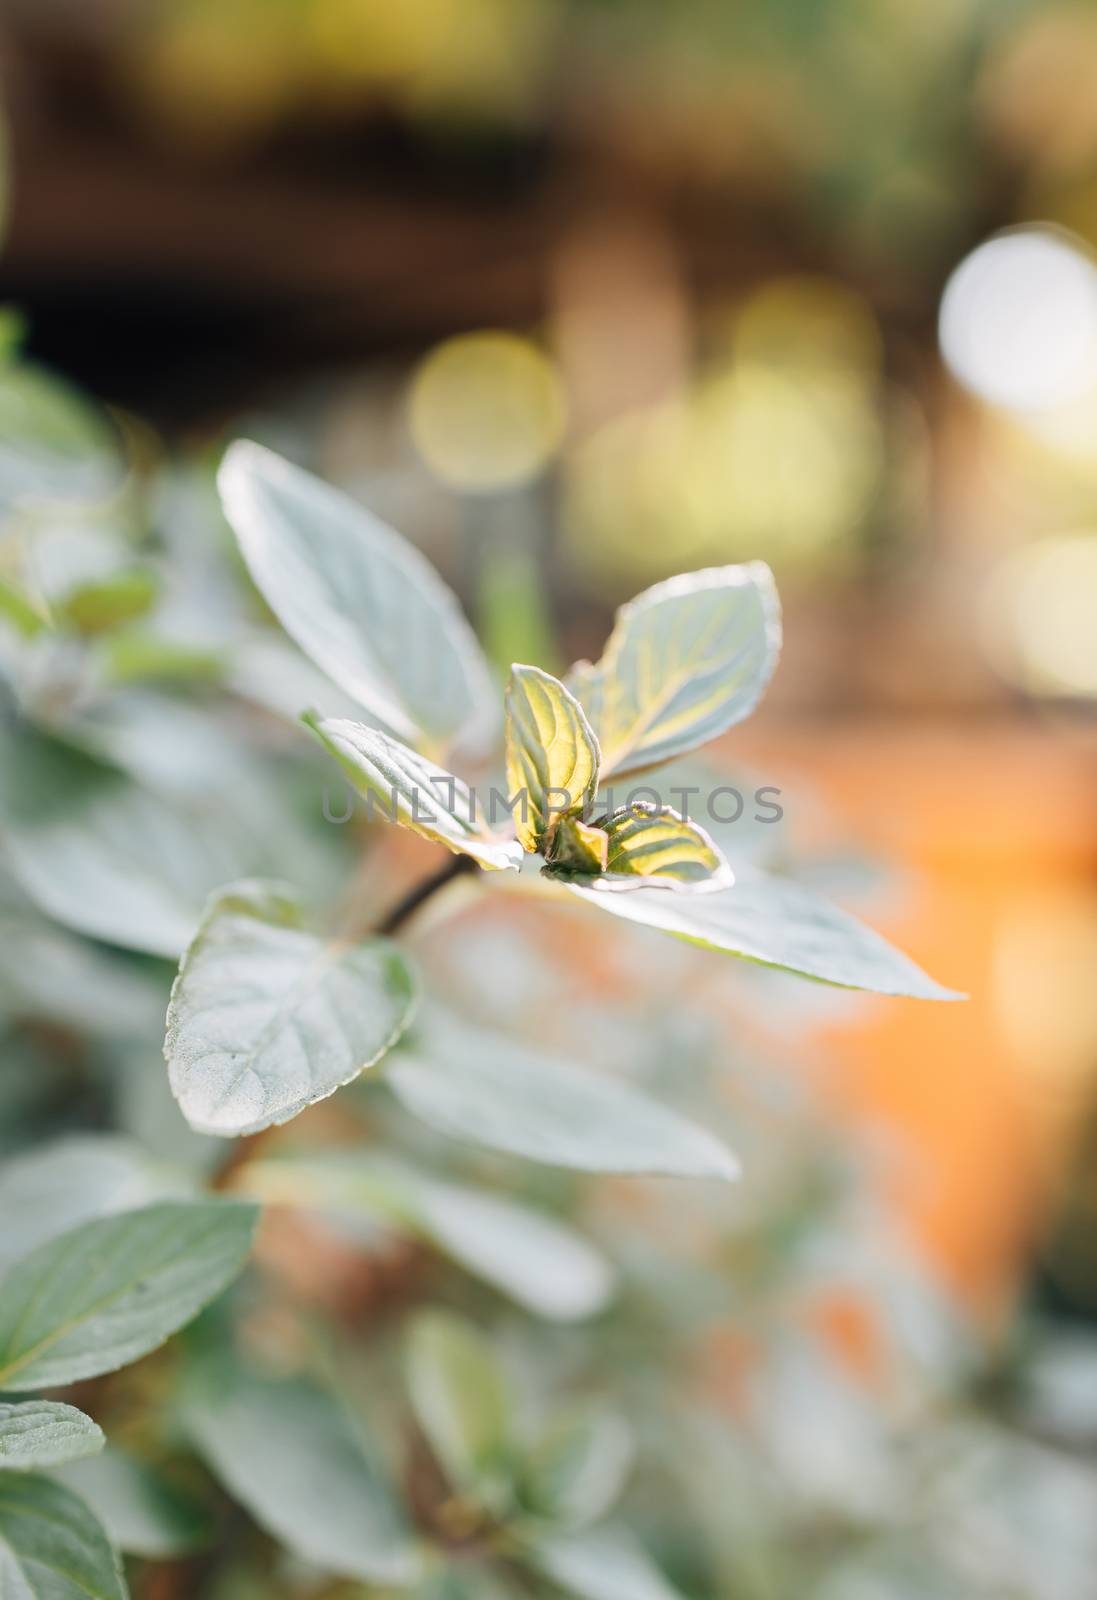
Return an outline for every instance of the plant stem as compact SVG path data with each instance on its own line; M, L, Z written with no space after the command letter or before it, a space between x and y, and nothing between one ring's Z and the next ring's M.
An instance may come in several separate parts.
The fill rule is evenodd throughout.
M414 887L393 906L379 924L376 931L381 936L391 936L401 930L417 911L438 892L451 882L464 875L480 871L478 864L470 856L455 855L430 877Z

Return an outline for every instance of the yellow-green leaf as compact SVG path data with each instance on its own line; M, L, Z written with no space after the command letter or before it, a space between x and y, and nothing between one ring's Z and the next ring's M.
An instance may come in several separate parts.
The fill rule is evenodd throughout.
M563 684L537 667L515 664L506 691L506 766L508 793L523 795L516 812L518 838L526 851L538 850L561 815L582 809L593 801L598 781L600 760L598 744L581 705Z
M601 832L606 840L606 857L603 867L568 866L556 859L545 869L546 875L577 881L593 871L586 881L601 888L628 889L650 886L714 889L726 888L734 881L731 868L705 831L668 808L636 803L615 813L592 832Z
M368 800L376 817L386 819L445 846L452 851L473 857L483 868L494 870L517 867L522 853L518 843L490 831L482 821L474 794L461 780L381 731L348 719L320 719L310 714L303 719L333 756L356 789Z
M713 739L749 714L762 694L776 662L781 638L779 606L770 571L762 562L683 574L648 589L621 608L600 664L580 664L571 680L598 738L602 754L602 779L648 769Z
M604 873L607 866L609 839L603 828L593 824L585 824L579 817L562 818L553 836L549 864L557 872L585 876Z

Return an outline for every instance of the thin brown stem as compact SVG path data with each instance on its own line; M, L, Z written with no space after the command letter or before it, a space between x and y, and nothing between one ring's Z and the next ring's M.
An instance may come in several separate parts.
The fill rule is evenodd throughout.
M437 872L414 887L398 901L394 905L380 922L376 930L379 935L390 936L401 930L422 906L451 882L464 875L481 871L473 858L463 855L454 855Z

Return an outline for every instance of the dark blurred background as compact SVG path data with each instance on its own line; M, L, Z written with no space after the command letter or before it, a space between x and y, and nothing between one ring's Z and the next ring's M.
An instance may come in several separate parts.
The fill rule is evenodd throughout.
M2 0L0 32L10 191L0 296L25 318L27 349L175 448L206 450L236 429L284 439L423 543L461 590L498 660L532 656L551 666L598 650L615 603L671 571L761 556L775 567L788 613L786 657L763 715L728 746L784 791L792 818L901 868L868 912L942 979L972 992L967 1008L873 1007L821 1032L825 1087L842 1114L899 1130L917 1152L889 1196L973 1307L994 1317L1028 1285L1066 1315L1097 1312L1093 1116L1097 1039L1097 277L1097 12L1087 4L783 0L763 6L676 0Z

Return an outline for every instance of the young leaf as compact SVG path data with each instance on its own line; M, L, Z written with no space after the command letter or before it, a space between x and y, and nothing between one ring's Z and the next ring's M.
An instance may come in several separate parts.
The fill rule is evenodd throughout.
M411 1538L391 1491L374 1465L344 1407L326 1391L303 1381L259 1378L230 1367L216 1370L217 1384L197 1382L183 1404L183 1424L212 1470L271 1536L323 1571L376 1584L404 1586L414 1580L418 1562Z
M208 1541L212 1521L204 1505L186 1495L154 1468L112 1445L100 1455L66 1465L50 1475L80 1497L96 1516L115 1548L147 1560L162 1561L186 1554Z
M49 1478L33 1475L9 1473L0 1475L0 1595L9 1600L129 1600L119 1561L97 1520L76 1496Z
M62 1403L36 1399L22 1403L0 1402L0 1470L35 1471L95 1454L104 1448L105 1437L96 1423L76 1408Z
M420 1426L452 1486L498 1505L506 1493L511 1445L512 1396L490 1346L472 1325L450 1313L426 1312L417 1318L410 1335L407 1358L407 1374L410 1397Z
M222 503L256 585L292 638L338 685L404 741L458 742L481 748L493 739L498 719L496 695L480 648L451 591L420 552L347 496L257 444L239 440L227 453L218 476Z
M416 1029L409 1052L394 1052L383 1075L407 1110L442 1133L536 1161L581 1170L733 1178L739 1169L733 1155L714 1135L654 1101L626 1083L534 1051L503 1036L481 1031L433 1009Z
M891 995L940 1000L963 998L957 992L942 987L872 929L791 880L755 873L739 878L732 888L714 894L686 895L641 888L630 894L608 895L599 889L570 884L570 890L588 903L620 917L665 931L683 940L839 986Z
M330 1152L321 1161L286 1157L249 1164L240 1175L240 1187L261 1200L322 1209L349 1222L358 1217L387 1220L421 1237L470 1272L502 1291L534 1314L563 1322L585 1318L603 1309L614 1290L613 1271L603 1256L573 1228L542 1212L469 1185L437 1181L401 1162L361 1154Z
M669 1584L641 1546L626 1529L602 1526L585 1532L555 1535L538 1542L529 1553L529 1563L557 1587L580 1600L682 1600L681 1594Z
M319 938L302 927L302 910L291 888L247 880L224 888L214 897L182 961L169 1004L165 1050L172 1090L189 1124L198 1131L231 1138L285 1122L310 1105L326 1097L380 1059L407 1027L417 999L416 983L403 951L387 940L373 939L354 945Z
M620 1497L634 1459L633 1434L621 1417L584 1407L568 1411L553 1420L524 1463L520 1486L522 1502L535 1516L579 1528L601 1519Z
M564 878L572 876L588 879L605 873L608 860L609 839L605 829L599 826L585 823L578 817L562 817L556 826L547 855L546 875Z
M44 1244L11 1268L0 1285L0 1390L21 1391L54 1387L114 1370L156 1348L216 1297L240 1271L248 1254L256 1218L256 1208L227 1200L184 1203L165 1202L136 1211L90 1221Z
M593 800L598 785L599 759L598 744L580 704L560 682L539 668L514 664L506 691L506 770L508 794L521 793L523 800L517 811L517 831L520 842L528 853L539 850L560 814L585 809Z
M607 839L605 868L592 878L587 874L588 886L630 890L644 886L711 890L729 886L733 880L731 869L703 829L668 809L637 803L614 814L599 824ZM581 882L584 875L553 860L544 870L546 876Z
M602 778L619 777L655 766L715 738L748 715L759 700L776 663L781 639L779 607L770 569L758 562L679 575L648 589L620 609L602 660L594 668L584 663L571 678L589 717L602 750Z
M360 723L337 719L322 720L309 715L304 718L375 813L459 853L469 855L487 870L516 868L523 852L519 843L491 833L478 819L473 794L463 782L398 741Z

